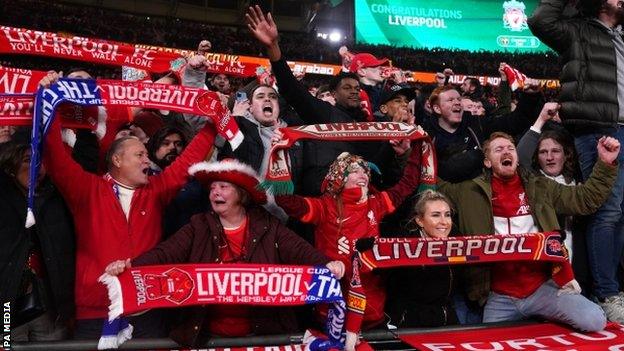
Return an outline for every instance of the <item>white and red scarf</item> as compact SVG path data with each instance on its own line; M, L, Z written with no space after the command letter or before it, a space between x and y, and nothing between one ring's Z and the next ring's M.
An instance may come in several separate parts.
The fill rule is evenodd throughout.
M348 314L346 323L349 331L358 332L361 326L366 305L366 296L359 277L360 271L369 272L374 269L392 268L404 266L418 266L485 263L515 261L540 261L557 263L566 263L567 255L558 232L540 233L499 235L439 238L375 238L371 246L357 242L358 251L353 257L353 274L351 278L347 301Z
M98 280L106 286L111 303L109 309L108 325L130 329L128 324L117 318L153 308L173 308L211 304L239 304L261 306L290 306L321 303L329 303L330 307L324 333L328 338L315 338L316 350L342 349L343 340L342 333L345 315L345 306L339 280L334 277L325 266L292 266L250 264L176 264L167 265L132 267L116 277L105 273ZM116 342L120 329L104 328L113 341L112 346L119 346ZM127 333L122 340L127 339Z
M421 154L421 183L418 191L428 188L434 188L436 183L437 167L435 156L435 152L428 135L420 126L397 122L353 122L351 123L338 123L307 125L297 127L279 128L284 135L281 141L273 145L270 151L269 164L262 187L276 195L292 193L294 189L289 168L290 164L286 150L299 140L350 141L363 141L399 139L422 140L422 149L418 150Z

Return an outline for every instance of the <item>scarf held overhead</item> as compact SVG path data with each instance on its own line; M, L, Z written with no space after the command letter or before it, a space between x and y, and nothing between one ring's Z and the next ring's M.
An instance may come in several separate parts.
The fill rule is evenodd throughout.
M48 73L41 71L4 67L0 66L0 126L31 126L32 122L34 103L34 92L36 92L39 82ZM97 107L93 108L83 108L82 106L65 104L61 107L58 112L62 119L62 127L66 128L85 129L95 129L97 125L98 115Z
M179 78L186 66L186 58L196 54L194 50L186 50L139 44L135 44L69 35L64 33L56 33L4 26L0 26L0 53L33 55L62 58L94 63L132 67L147 72L162 72L173 71ZM256 76L257 69L261 66L270 67L270 61L265 58L217 53L205 53L206 61L203 67L207 72L245 77ZM288 63L293 71L298 72L332 75L338 74L340 70L338 66L328 64L293 61Z
M299 140L351 141L366 141L399 139L422 140L421 155L421 184L418 191L435 187L437 172L435 153L429 137L425 131L419 126L396 122L354 122L350 123L339 123L308 125L296 127L280 128L284 138L272 146L270 152L269 165L265 179L261 186L277 195L282 194L290 194L294 190L289 169L290 164L286 150Z
M35 221L33 211L35 181L37 177L41 156L41 145L50 126L60 104L66 102L85 106L104 105L118 105L176 111L180 112L206 116L213 120L218 133L228 140L234 150L242 142L243 137L234 119L230 116L229 112L221 103L217 93L201 89L170 85L139 82L127 82L111 80L90 80L62 78L47 89L40 88L35 97L31 147L30 179L28 195L28 209L26 227L34 225Z
M363 266L367 270L405 266L464 264L510 261L539 261L564 262L566 257L559 232L547 232L545 233L515 234L501 235L436 238L376 238L372 248L358 253Z

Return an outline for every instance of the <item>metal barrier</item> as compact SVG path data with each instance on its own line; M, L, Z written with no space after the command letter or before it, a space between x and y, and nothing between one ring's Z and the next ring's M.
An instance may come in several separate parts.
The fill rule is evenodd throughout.
M510 322L470 325L430 328L407 328L394 331L382 330L374 330L361 333L362 337L375 348L375 344L389 345L393 343L398 347L401 343L397 335L404 334L421 334L445 331L462 331L482 329L493 327L527 325L535 322L522 321L524 322ZM302 344L303 334L294 335L275 335L229 338L212 338L206 344L199 347L200 349L213 348L267 346ZM12 343L12 350L19 351L84 351L97 349L97 340L68 340L64 341ZM153 349L168 350L181 349L179 345L170 339L133 339L121 345L120 350L149 350ZM401 350L401 348L392 347L393 350ZM384 347L379 349L389 349L389 347Z

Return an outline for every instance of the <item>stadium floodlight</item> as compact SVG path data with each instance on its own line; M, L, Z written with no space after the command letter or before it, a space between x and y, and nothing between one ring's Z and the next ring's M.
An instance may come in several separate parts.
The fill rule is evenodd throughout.
M342 38L342 36L340 32L338 31L332 31L329 36L329 40L332 42L339 42Z

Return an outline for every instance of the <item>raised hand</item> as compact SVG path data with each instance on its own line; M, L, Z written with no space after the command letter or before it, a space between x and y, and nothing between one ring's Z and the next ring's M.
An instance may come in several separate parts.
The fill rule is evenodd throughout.
M51 84L52 84L56 83L59 79L63 77L63 73L62 71L58 73L55 71L48 71L46 76L42 78L38 85L42 86L44 88L49 88Z
M343 262L339 261L335 260L337 261L331 261L326 264L326 266L330 271L337 279L341 279L344 275L345 271L345 266Z
M188 64L193 68L197 68L201 67L205 64L206 60L206 57L202 54L196 54L198 55L194 55L187 60Z
M408 139L393 139L395 140L390 140L389 142L395 152L397 156L401 156L405 154L411 147L411 141Z
M501 62L499 65L498 71L501 79L503 81L507 81L507 77L505 72L504 69L506 65L506 63L505 62Z
M276 43L278 39L278 32L277 27L269 12L265 18L260 7L256 5L255 7L250 7L246 15L246 18L248 23L248 27L255 37L259 41L268 47Z
M612 137L603 136L599 140L597 144L597 150L598 156L600 160L608 164L612 164L616 161L620 151L620 144L618 140Z
M284 134L278 129L280 128L276 128L275 130L274 128L273 136L272 134L271 141L272 145L278 143L284 138Z
M198 45L197 52L198 54L203 55L204 55L211 50L211 42L207 40L202 40Z
M232 115L235 116L245 116L247 112L248 112L250 108L250 104L249 100L245 99L246 100L236 100L233 107L232 111Z

